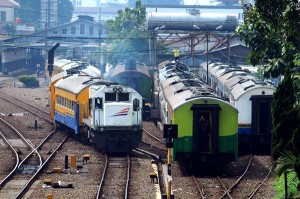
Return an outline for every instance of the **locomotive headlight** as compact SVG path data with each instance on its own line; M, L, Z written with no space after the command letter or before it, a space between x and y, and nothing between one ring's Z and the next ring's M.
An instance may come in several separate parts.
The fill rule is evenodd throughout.
M118 89L118 92L122 92L123 90L120 86Z
M114 87L113 90L115 92L117 92L118 88L117 90L117 87Z

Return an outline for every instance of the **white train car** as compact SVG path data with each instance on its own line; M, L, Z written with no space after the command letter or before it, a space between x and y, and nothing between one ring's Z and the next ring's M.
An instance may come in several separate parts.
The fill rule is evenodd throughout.
M248 152L269 154L271 151L271 136L272 122L271 109L272 95L275 90L275 87L267 81L260 80L255 73L251 73L249 70L219 62L210 62L208 65L208 83L216 92L219 96L224 97L239 110L239 115L238 119L239 123L239 127L238 131L239 135L239 142L240 152ZM207 66L204 62L200 67L199 75L202 80L207 81Z

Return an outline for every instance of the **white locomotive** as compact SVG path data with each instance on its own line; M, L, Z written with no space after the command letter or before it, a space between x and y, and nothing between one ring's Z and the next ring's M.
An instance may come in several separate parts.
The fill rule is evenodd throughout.
M134 148L138 147L142 136L142 96L133 89L127 86L111 82L103 81L98 78L93 78L89 76L75 74L63 77L54 84L51 98L54 103L54 121L60 125L66 127L74 134L78 134L85 137L101 151L109 153L128 153Z

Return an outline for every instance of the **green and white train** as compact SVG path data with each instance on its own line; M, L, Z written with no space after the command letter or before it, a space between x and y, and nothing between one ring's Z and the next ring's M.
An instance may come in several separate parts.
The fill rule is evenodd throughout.
M172 153L172 160L188 163L189 169L198 171L202 168L217 168L214 166L219 166L228 162L237 160L238 154L238 110L224 99L217 96L210 87L209 87L193 73L189 71L188 67L179 62L166 62L159 67L159 100L162 124L178 124L178 137L174 139L174 143ZM207 121L204 124L202 121L203 119Z

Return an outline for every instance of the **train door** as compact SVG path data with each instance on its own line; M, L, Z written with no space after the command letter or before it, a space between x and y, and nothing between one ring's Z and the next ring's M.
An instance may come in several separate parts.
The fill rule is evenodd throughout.
M202 152L207 152L211 151L212 136L211 135L211 116L210 118L211 113L209 112L203 111L199 111L198 116L198 124L199 142L199 150Z
M218 150L219 126L219 112L220 108L219 105L209 104L204 104L198 105L200 104L195 104L192 106L193 114L193 151L196 152L204 153L213 152L217 152Z
M253 153L263 153L270 154L271 152L271 136L272 124L271 107L272 97L271 95L268 95L264 96L253 96L249 99L252 100L252 141L253 149L257 149Z

